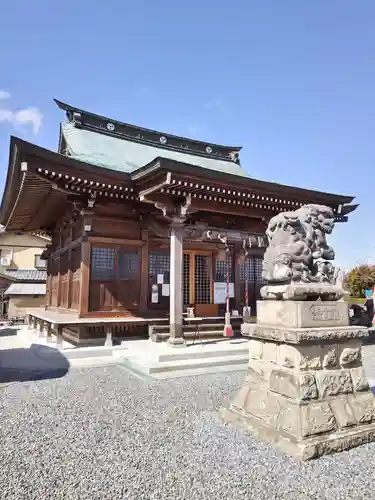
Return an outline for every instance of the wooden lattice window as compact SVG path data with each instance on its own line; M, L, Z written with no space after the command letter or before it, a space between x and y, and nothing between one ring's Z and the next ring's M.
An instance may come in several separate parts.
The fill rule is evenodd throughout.
M118 278L121 280L132 280L136 278L139 274L140 270L140 259L138 251L132 251L121 249L119 249L118 256Z
M183 299L184 305L190 305L190 254L184 254L183 259Z
M170 262L170 254L166 252L165 253L157 252L151 252L149 255L149 277L155 277L159 274L163 274L165 277L165 282L169 284Z
M211 304L211 256L207 255L195 254L195 302L198 304Z
M93 247L91 255L91 279L95 281L110 281L115 279L115 249L107 247Z
M222 282L226 282L227 265L229 269L229 279L232 283L233 279L232 253L226 251L225 257L220 259L218 258L215 259L215 270L214 277L215 277L214 281L219 283Z
M265 283L265 281L262 277L263 263L263 257L256 257L252 256L247 258L245 264L240 264L240 281L246 281L246 277L249 283Z

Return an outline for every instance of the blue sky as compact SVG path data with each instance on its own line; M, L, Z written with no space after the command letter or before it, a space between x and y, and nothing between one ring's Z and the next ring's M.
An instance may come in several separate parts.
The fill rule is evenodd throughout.
M0 181L3 186L8 160L9 136L12 134L51 149L57 149L59 124L63 116L51 99L56 98L85 109L135 124L217 143L243 146L241 162L250 175L261 179L356 196L361 206L350 218L349 223L338 225L330 241L335 247L339 264L348 267L373 258L375 251L375 233L372 227L374 181L372 177L375 154L375 2L371 0L281 0L191 0L184 2L173 0L109 0L105 2L67 0L63 2L46 0L13 0L2 5L2 28L0 32L0 131Z

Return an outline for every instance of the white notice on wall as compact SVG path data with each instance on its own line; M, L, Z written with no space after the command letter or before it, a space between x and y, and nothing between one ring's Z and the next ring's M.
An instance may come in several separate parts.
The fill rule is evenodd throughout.
M158 274L157 277L157 284L163 284L164 280L164 275L162 274Z
M225 282L215 282L214 285L214 303L217 304L223 304L226 302L227 286ZM229 297L232 298L234 297L234 283L229 283Z
M151 296L151 302L154 303L158 303L159 299L158 301L158 293L152 293Z
M170 285L168 284L162 284L162 296L169 296L170 294Z

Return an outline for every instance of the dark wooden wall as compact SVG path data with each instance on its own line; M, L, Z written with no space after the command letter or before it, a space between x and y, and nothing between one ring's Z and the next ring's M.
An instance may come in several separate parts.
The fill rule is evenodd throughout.
M158 287L158 303L151 302L151 290L157 283L157 274L163 274L169 283L169 238L158 235L131 206L108 204L96 208L89 218L83 215L65 220L53 236L48 268L46 307L60 310L77 311L81 316L92 315L138 315L163 316L169 312L169 298L161 293L162 287ZM225 282L225 262L228 257L230 265L230 281L235 283L235 297L230 302L230 308L241 311L245 303L245 273L244 254L241 244L231 245L229 254L225 254L223 245L218 242L204 242L184 240L184 250L193 256L206 254L210 256L210 278L212 282L217 281ZM262 250L254 250L247 264L249 276L248 288L250 305L254 308L259 294ZM257 220L247 220L247 230L259 231L262 227ZM223 313L225 308L224 304L216 306L215 313ZM215 223L231 224L216 215ZM89 219L91 229L87 234L83 228ZM210 299L213 305L213 284Z

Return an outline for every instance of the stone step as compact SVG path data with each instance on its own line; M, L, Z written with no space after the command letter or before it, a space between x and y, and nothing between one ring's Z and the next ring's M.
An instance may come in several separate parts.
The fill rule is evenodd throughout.
M135 356L130 356L124 359L124 366L131 371L141 374L150 376L154 378L167 378L187 376L198 375L202 375L206 373L218 373L224 371L239 371L246 370L248 365L248 356L241 354L232 356L208 357L201 359L188 359L175 361L161 362L153 362L144 358L143 359Z
M201 330L209 329L224 328L225 323L222 321L215 323L198 323L200 331ZM163 332L169 332L170 326L168 325L153 325L149 327L156 333ZM184 323L183 327L184 331L195 331L196 329L196 324L194 323Z
M107 358L114 356L114 353L117 352L122 356L126 351L126 346L122 345L120 346L106 347L102 346L88 347L79 347L71 349L56 349L53 344L41 344L39 347L39 352L41 357L47 358L53 356L63 356L66 360L84 359Z
M120 346L115 346L107 347L103 346L87 347L78 347L74 349L68 350L64 350L60 351L62 355L68 359L77 359L106 357L107 358L112 356L116 353L122 354L126 352L126 347L122 345Z
M249 353L249 349L248 342L243 340L230 342L224 340L211 345L206 342L200 344L199 342L195 344L180 348L166 347L166 350L154 349L154 345L134 346L123 352L119 351L114 354L117 356L123 356L124 358L133 357L147 360L148 363L158 363L201 359L218 358L227 358L233 356L244 356L248 361Z
M223 333L224 327L213 330L200 331L198 336L195 331L184 331L184 338L193 340L194 338L198 339L195 341L199 342L199 338L205 338L210 337L215 338L219 338L223 337ZM158 341L167 341L170 336L169 331L165 333L159 332L155 332L152 338L154 339L156 336Z

